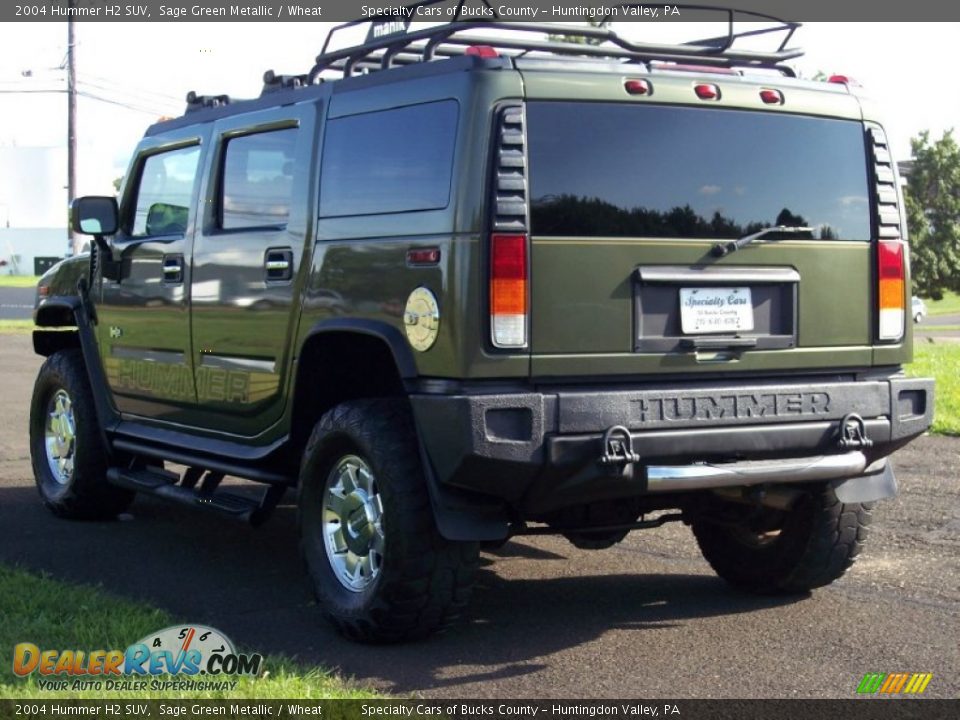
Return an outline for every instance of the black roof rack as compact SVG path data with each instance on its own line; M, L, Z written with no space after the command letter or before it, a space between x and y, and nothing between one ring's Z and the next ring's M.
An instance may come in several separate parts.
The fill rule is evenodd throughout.
M682 10L719 13L726 16L728 31L725 35L677 44L638 43L629 41L607 27L502 20L489 0L480 0L494 20L463 19L466 0L421 0L403 6L402 12L397 16L356 19L332 28L314 65L307 76L307 84L314 84L324 71L333 71L346 78L360 71L370 71L463 54L469 45L484 45L520 53L541 52L555 55L584 56L643 63L655 60L673 62L695 61L700 64L724 67L750 67L771 68L792 76L794 72L780 63L803 55L802 50L786 46L801 23L788 21L759 12L701 5L676 5ZM416 17L417 9L435 5L446 5L456 7L449 22L408 32L409 18ZM735 49L734 44L742 38L782 32L786 36L773 51ZM372 25L364 43L330 51L330 41L337 33L368 23ZM489 29L549 36L547 40L513 36L509 37L461 35L465 30ZM772 26L740 32L734 31L737 20L773 22ZM613 7L624 9L643 7L638 3L624 3Z

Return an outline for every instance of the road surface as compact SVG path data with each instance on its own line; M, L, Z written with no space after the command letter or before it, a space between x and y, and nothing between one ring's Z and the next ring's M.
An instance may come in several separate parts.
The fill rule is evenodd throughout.
M4 407L0 419L0 562L21 565L66 581L101 584L107 591L166 609L184 621L210 624L250 650L291 655L307 666L333 667L358 684L409 696L477 698L760 697L851 697L865 672L932 672L927 696L954 698L960 695L960 439L922 438L896 457L902 495L877 507L873 535L862 560L840 581L809 596L789 599L758 598L734 592L712 574L684 526L635 533L612 550L584 552L555 537L512 542L495 554L485 554L469 622L442 637L403 646L371 647L344 642L319 618L299 562L292 504L284 505L266 526L256 531L232 521L141 498L131 507L132 520L104 523L76 523L56 519L43 508L33 487L26 439L29 396L39 360L31 355L29 336L0 337Z

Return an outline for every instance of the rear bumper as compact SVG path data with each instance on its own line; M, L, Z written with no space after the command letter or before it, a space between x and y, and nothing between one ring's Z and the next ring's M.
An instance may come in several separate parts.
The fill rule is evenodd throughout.
M500 499L525 514L541 514L565 506L629 496L781 482L793 483L835 480L883 471L880 460L931 426L933 408L933 381L892 374L870 374L781 380L569 389L548 389L522 393L416 394L410 397L427 459L436 483ZM611 474L599 461L604 452L603 432L616 425L627 428L638 460ZM852 412L863 418L868 447L840 447L840 420Z

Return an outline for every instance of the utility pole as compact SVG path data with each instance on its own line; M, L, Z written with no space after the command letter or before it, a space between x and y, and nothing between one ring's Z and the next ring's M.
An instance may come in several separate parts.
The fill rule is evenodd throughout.
M68 5L71 10L67 22L68 41L67 46L67 100L68 104L67 125L67 191L68 207L72 205L76 195L76 166L77 144L76 134L77 106L75 54L76 48L74 23L72 10L76 5L76 0L69 0ZM68 220L68 256L76 253L74 232Z

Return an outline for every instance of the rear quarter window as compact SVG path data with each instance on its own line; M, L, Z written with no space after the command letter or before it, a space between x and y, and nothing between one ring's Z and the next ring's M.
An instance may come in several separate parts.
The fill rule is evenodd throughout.
M395 213L446 208L449 203L458 113L458 102L450 100L332 119L327 122L321 167L320 216L325 217Z
M236 137L227 141L224 160L220 204L220 228L230 230L284 225L288 221L292 188L297 131L291 128Z
M818 239L869 240L870 211L863 125L854 121L736 110L592 103L532 102L527 109L531 186L531 224L533 233L543 236L628 236L710 238L736 238L774 225L809 226Z

